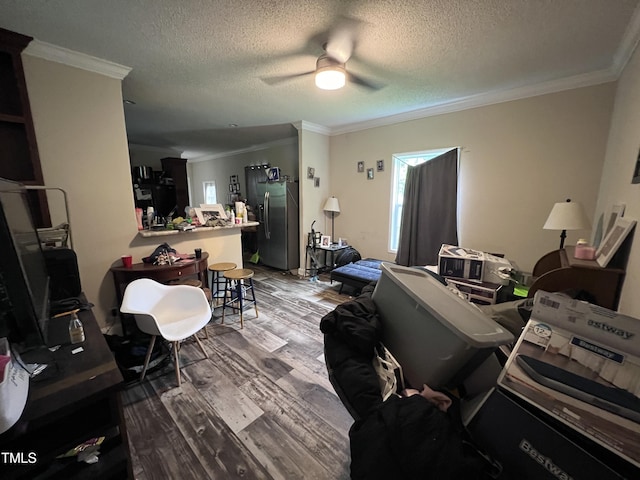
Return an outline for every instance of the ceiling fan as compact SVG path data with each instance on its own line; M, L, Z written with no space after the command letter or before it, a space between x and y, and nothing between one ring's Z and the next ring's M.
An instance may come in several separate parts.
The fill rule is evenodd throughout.
M355 33L360 21L349 18L343 17L342 21L331 33L327 42L322 45L324 52L317 58L315 70L294 74L261 78L265 83L272 85L291 80L299 77L311 75L315 75L315 83L318 88L329 90L334 90L344 87L347 81L371 90L380 90L384 85L366 79L347 71L346 62L352 57L356 43Z

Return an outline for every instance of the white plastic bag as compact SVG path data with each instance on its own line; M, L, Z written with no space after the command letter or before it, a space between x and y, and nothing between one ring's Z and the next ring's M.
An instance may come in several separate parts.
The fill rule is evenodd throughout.
M402 368L397 361L384 345L380 343L376 349L376 354L373 360L373 365L378 377L383 401L387 400L390 396L404 390L404 380Z
M0 371L0 434L11 428L18 421L25 407L28 394L29 381L29 377L26 371L15 364L6 338L0 338L0 357L4 366Z

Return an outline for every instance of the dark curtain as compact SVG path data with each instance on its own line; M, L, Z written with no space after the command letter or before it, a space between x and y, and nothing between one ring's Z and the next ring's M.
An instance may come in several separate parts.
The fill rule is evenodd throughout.
M406 266L425 265L437 265L439 249L443 243L454 245L458 245L457 228L457 163L458 151L454 149L414 167L409 167L405 187L398 250L395 263Z

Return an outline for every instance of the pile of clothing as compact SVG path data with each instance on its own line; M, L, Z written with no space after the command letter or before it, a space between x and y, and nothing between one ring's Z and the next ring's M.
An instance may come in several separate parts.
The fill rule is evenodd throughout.
M342 402L355 420L349 432L351 453L351 478L372 480L393 478L450 479L485 479L497 477L498 469L472 444L460 422L457 400L446 392L435 392L427 386L404 390L383 400L379 377L373 364L382 336L382 324L371 296L374 287L365 287L359 297L340 305L321 319L320 329L324 334L325 358L330 380Z

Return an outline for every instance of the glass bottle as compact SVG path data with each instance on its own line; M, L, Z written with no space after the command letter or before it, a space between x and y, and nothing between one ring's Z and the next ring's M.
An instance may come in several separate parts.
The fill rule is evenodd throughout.
M75 312L71 314L71 319L69 325L69 330L70 340L72 344L82 343L85 339L85 336L82 322L80 320Z

